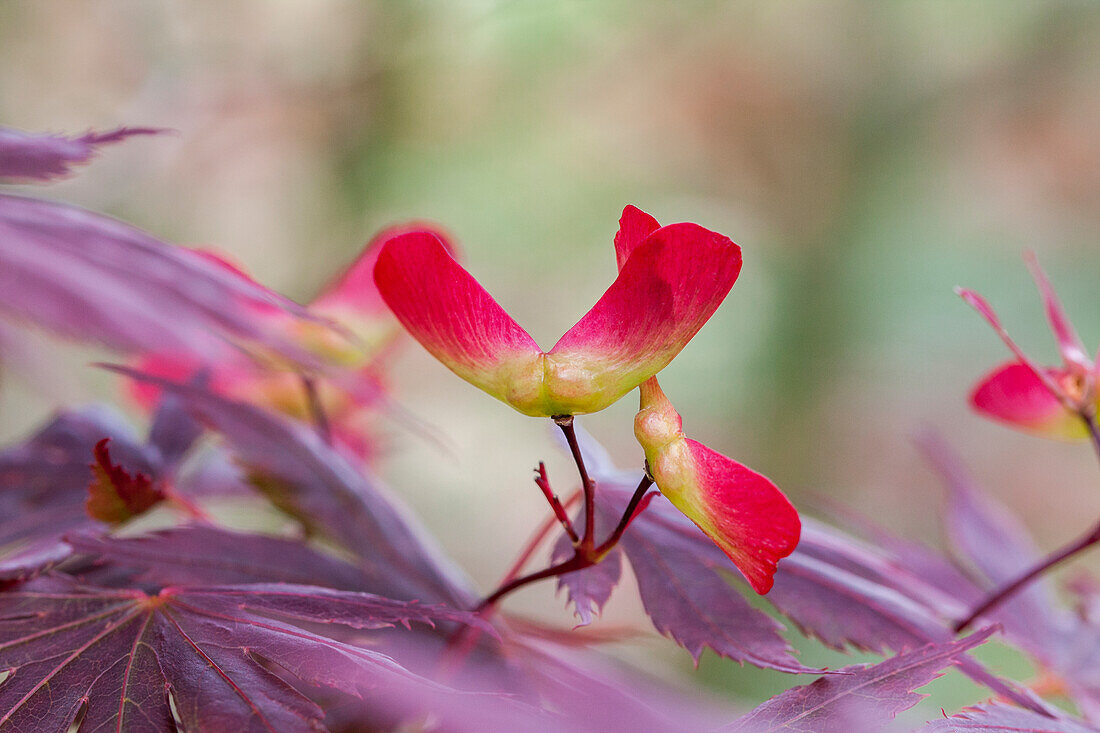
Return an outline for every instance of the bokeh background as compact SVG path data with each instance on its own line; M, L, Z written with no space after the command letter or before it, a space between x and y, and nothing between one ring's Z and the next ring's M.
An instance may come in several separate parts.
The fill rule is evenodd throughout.
M1034 440L977 418L965 405L969 384L1007 355L993 334L951 291L962 284L986 294L1025 349L1052 362L1056 353L1020 254L1035 250L1089 344L1100 342L1100 5L1090 2L680 2L460 0L101 0L7 0L0 4L0 124L31 130L74 131L125 124L171 126L176 136L136 140L108 151L80 176L39 193L119 215L172 242L212 246L233 255L265 283L304 301L383 225L414 218L438 221L456 236L472 273L547 347L596 300L615 274L611 238L622 206L632 202L666 222L690 220L728 234L744 248L743 276L719 312L661 378L693 436L769 475L809 512L839 502L913 537L937 543L940 487L912 445L913 434L930 427L949 437L989 489L1023 514L1045 548L1076 535L1100 513L1100 477L1087 447ZM513 412L457 380L412 343L393 376L399 399L443 437L436 443L395 427L382 470L475 579L490 588L545 509L528 476L538 459L547 459L561 491L575 482L546 425ZM117 397L117 384L86 367L88 352L50 346L47 371L30 381L6 374L0 394L0 437L19 436L61 404ZM626 467L641 462L631 433L634 399L582 421ZM716 689L752 699L790 682L708 659L702 678ZM621 651L660 673L688 675L687 655L658 639ZM548 586L515 597L514 608L569 623ZM638 624L639 607L621 591L606 609L607 627ZM809 660L835 660L799 640Z

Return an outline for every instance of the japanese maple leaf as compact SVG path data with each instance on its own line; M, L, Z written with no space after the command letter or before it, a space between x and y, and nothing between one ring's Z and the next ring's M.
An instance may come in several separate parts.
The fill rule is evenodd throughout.
M161 410L154 421L156 437L143 444L119 415L101 405L60 413L28 439L0 451L0 513L4 518L0 530L0 581L17 579L63 559L69 552L60 538L66 532L85 527L102 526L87 513L85 503L88 499L89 465L95 446L108 435L112 440L112 467L131 476L143 475L158 480L169 476L175 461L191 442L185 426L190 419Z
M1088 436L1088 427L1082 415L1095 414L1097 402L1097 368L1067 316L1055 292L1034 256L1029 254L1027 261L1043 300L1046 313L1063 361L1060 367L1043 367L1031 360L1010 337L994 311L984 299L972 291L960 289L959 294L991 325L1015 356L1014 360L998 367L979 380L970 395L970 403L980 414L1018 429L1049 437L1068 439L1080 439Z
M447 251L444 242L430 230L410 231L388 239L379 253L374 275L381 296L411 335L455 374L524 414L534 416L558 416L590 413L604 409L666 366L714 313L737 279L741 265L741 248L724 236L687 222L656 229L635 249L603 296L549 351L543 351L530 336Z
M283 296L229 273L225 268L191 251L170 245L114 219L59 203L0 193L0 269L4 274L4 286L0 291L0 315L31 322L62 335L100 344L119 351L180 354L195 362L216 362L242 347L261 349L305 368L317 367L316 359L286 334L286 328L272 330L271 323L256 314L276 310L292 322L311 322L325 332L332 327ZM90 132L82 136L36 135L0 128L0 182L22 180L48 181L68 173L73 165L88 161L99 146L158 131L144 128L122 128L106 133Z
M155 484L150 475L140 472L130 472L120 465L112 461L109 451L109 437L98 441L93 450L95 461L91 466L94 477L88 488L89 495L85 506L90 517L109 523L118 524L142 513L165 499L165 492Z
M167 131L161 129L121 127L107 132L90 131L80 136L68 136L53 134L34 134L0 126L0 179L12 182L49 182L69 175L73 166L88 163L96 153L99 146L116 143L133 136L159 134Z
M472 619L471 615L358 593L284 584L199 587L166 587L153 596L138 590L84 586L64 576L40 578L0 595L0 667L10 672L0 685L0 730L67 731L83 708L82 730L175 731L174 712L185 730L314 731L322 728L323 710L294 684L356 696L369 688L419 686L426 692L443 688L413 674L385 654L319 633L317 627L334 626L365 630L441 620Z
M234 401L198 385L177 383L141 373L126 367L107 367L134 379L148 382L164 392L178 397L197 418L224 436L255 485L280 508L301 521L308 530L333 541L351 551L370 570L389 596L444 600L462 606L475 602L468 580L456 570L409 514L374 475L353 464L342 452L325 443L311 428L258 406Z
M924 695L913 692L938 677L943 669L956 663L965 652L985 642L995 629L991 627L962 640L929 645L896 656L874 665L858 665L844 668L837 674L824 676L810 685L793 688L778 695L723 729L748 733L844 733L855 730L880 730L901 712L913 707Z
M1026 710L1001 704L989 704L969 708L955 715L931 722L918 733L1097 733L1100 729L1060 712L1049 715L1042 715Z
M410 229L410 225L387 229L369 241L357 258L337 276L308 305L311 312L325 319L324 323L307 322L289 317L282 310L268 308L256 315L312 355L327 371L312 385L313 395L303 386L303 373L293 365L253 358L243 353L228 353L219 363L201 362L180 353L154 353L144 355L133 363L140 371L182 382L201 374L211 390L229 397L269 407L306 422L317 419L316 410L320 408L335 441L361 459L373 454L370 416L389 407L385 391L387 365L403 331L380 296L372 276L382 243ZM160 389L148 382L130 381L130 394L141 406L150 407L159 399ZM196 253L217 263L243 280L261 288L243 269L216 253L196 249ZM419 225L417 231L430 231L445 242L444 232Z

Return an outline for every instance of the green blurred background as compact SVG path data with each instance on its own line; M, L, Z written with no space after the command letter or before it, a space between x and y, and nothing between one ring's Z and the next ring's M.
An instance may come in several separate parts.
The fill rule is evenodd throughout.
M951 293L960 283L985 294L1026 349L1048 361L1056 355L1020 254L1035 249L1088 343L1100 341L1100 123L1100 4L1093 2L721 2L214 0L7 1L0 4L0 123L30 130L74 131L123 124L172 126L178 136L137 140L110 150L78 177L38 193L109 211L176 243L211 245L234 255L264 282L305 300L383 225L412 218L436 220L455 234L473 274L547 347L593 303L615 274L611 240L622 205L633 202L666 223L690 219L729 235L744 248L745 269L725 305L661 378L691 435L773 477L804 509L839 501L915 537L938 543L939 485L910 444L913 434L931 425L956 443L986 485L1023 514L1046 548L1080 532L1100 513L1100 478L1087 448L1032 439L980 420L965 405L969 384L1007 354L990 330ZM444 447L394 430L384 472L476 580L489 588L545 509L528 476L537 459L547 459L562 491L574 478L542 422L521 417L454 378L413 344L394 375L400 399L444 436ZM0 436L19 436L59 404L115 393L112 382L86 368L84 351L56 350L57 378L46 387L10 379L0 393ZM626 467L642 460L632 438L633 397L584 422ZM751 699L788 682L710 662L706 678ZM547 587L516 597L514 607L569 623ZM652 640L638 653L654 671L686 668L683 653ZM628 592L611 600L604 624L637 624L639 608Z

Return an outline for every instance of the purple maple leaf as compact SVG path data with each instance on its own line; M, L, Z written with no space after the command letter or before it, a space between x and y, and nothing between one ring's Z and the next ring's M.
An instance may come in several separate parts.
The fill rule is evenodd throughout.
M113 411L99 406L61 413L29 439L0 451L0 515L5 519L0 525L0 546L11 548L0 562L0 579L11 580L25 576L62 559L69 552L59 539L64 533L82 527L99 526L86 514L84 505L89 481L89 464L95 445L107 435L113 438L112 450L115 461L132 474L158 475L158 459L155 452L137 440L129 426Z
M133 582L155 586L198 584L284 583L322 585L336 589L362 591L372 590L372 578L359 567L311 548L302 542L207 526L184 526L131 537L109 537L90 532L83 532L67 535L65 540L74 552L90 559L91 565L85 570L67 569L98 582L104 569L116 578L123 572L133 577Z
M1063 714L1058 714L1048 717L1024 709L998 704L991 704L966 709L959 714L931 722L925 727L921 729L921 733L1096 733L1099 729L1079 720L1071 718Z
M95 154L99 146L120 142L130 137L165 133L164 129L122 127L103 133L91 131L76 137L53 134L34 134L0 126L0 179L6 179L11 182L49 182L69 175L73 166L87 163Z
M88 488L88 498L85 505L90 517L108 523L119 524L150 509L165 498L163 490L156 485L150 475L140 472L131 473L111 459L109 448L110 438L102 438L93 448L95 462L91 464L93 478Z
M216 363L238 353L228 341L259 344L292 361L313 368L317 360L304 351L271 316L274 311L289 319L320 320L301 306L189 249L174 247L120 221L60 203L0 194L0 311L12 317L29 321L59 334L101 344L119 351L175 354L203 363Z
M333 625L362 629L439 620L473 619L469 615L350 592L305 586L263 584L213 587L169 587L152 596L138 590L86 587L62 576L40 578L0 595L0 667L11 671L0 685L0 728L64 733L87 702L82 728L95 729L174 731L173 708L186 730L317 731L324 716L322 709L291 682L353 696L373 687L418 688L424 695L443 688L412 673L384 653L323 635L316 628Z
M965 652L984 642L993 632L995 628L988 628L962 640L930 645L895 656L875 665L856 665L839 670L838 674L823 676L811 684L790 689L769 700L725 729L757 733L846 733L853 730L879 730L899 713L912 707L925 696L914 692L940 675L944 668L958 662Z

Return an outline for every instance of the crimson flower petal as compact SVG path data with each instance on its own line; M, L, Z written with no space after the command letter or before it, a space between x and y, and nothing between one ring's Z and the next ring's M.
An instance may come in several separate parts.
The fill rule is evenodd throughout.
M734 285L741 268L741 249L726 237L689 222L662 227L649 235L643 244L633 249L618 277L592 309L560 339L547 356L547 389L559 401L560 415L600 411L665 367L684 347L711 316Z
M432 231L420 230L401 234L382 245L374 271L374 278L381 296L405 328L435 357L459 376L477 387L523 411L537 407L542 391L542 353L533 339L448 252L440 238Z
M1019 362L1010 362L999 367L980 380L970 396L970 403L979 413L1022 430L1050 437L1073 439L1087 437L1087 431L1083 421L1075 414L1066 409L1061 402L1035 373L1032 367ZM1071 376L1064 370L1044 370L1046 378L1056 382Z
M635 420L635 434L645 453L650 472L661 492L726 553L758 593L765 594L771 589L779 560L793 553L801 533L801 523L797 512L782 492L767 478L698 442L684 437L680 417L653 378L642 385L641 408Z

